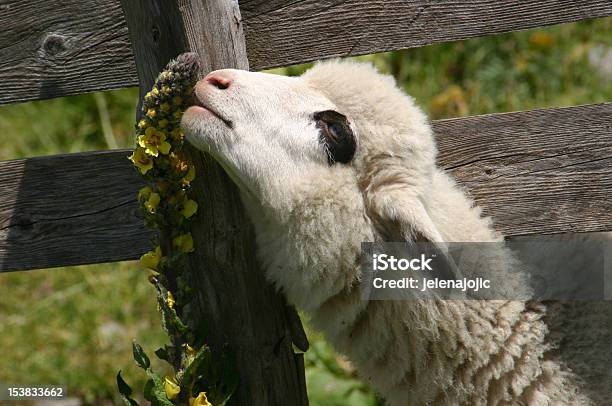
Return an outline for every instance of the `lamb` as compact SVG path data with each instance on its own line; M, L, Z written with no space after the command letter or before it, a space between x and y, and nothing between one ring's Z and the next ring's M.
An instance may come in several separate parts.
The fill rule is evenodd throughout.
M322 331L338 351L347 355L363 378L392 405L592 404L581 392L576 378L549 354L543 304L514 300L456 300L366 301L361 298L360 244L364 241L430 241L435 243L503 241L503 236L493 230L492 223L452 179L435 165L436 147L427 118L410 97L403 93L391 78L380 74L369 64L334 61L317 64L299 78L227 69L212 72L195 86L196 105L186 111L181 122L188 141L217 160L240 189L241 197L255 228L259 257L268 279L283 291L289 301L310 314L314 326ZM517 277L516 288L520 290L523 282Z

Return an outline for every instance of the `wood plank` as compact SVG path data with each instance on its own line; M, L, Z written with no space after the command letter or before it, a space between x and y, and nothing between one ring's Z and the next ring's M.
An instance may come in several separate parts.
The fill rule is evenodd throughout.
M470 190L477 202L485 208L484 213L494 218L497 228L508 235L601 231L612 230L612 103L604 104L500 114L437 121L434 125L440 150L439 161L450 173Z
M433 123L437 135L440 165L450 171L494 220L496 227L506 235L547 234L567 232L612 231L612 103L567 108L549 109L442 120ZM127 159L128 150L66 155L0 162L0 272L48 267L135 259L149 247L150 234L135 215L134 193L142 184ZM204 209L217 197L200 196Z
M243 9L253 9L252 13L246 15L246 32L250 64L258 69L301 63L322 58L351 56L415 47L440 42L458 40L586 19L612 15L612 2L605 0L576 1L572 0L519 1L511 0L478 0L465 2L416 0L338 0L274 1L269 4L261 4L261 0L248 0L240 2Z
M191 299L188 312L182 313L181 302L176 303L177 310L185 323L192 327L194 334L202 331L202 323L206 323L206 343L211 349L214 358L229 353L235 358L238 384L230 400L231 405L285 405L308 406L302 354L294 354L292 344L299 345L305 335L294 307L287 305L282 295L265 278L256 259L254 231L243 209L237 189L219 165L207 155L193 148L187 147L196 169L196 178L192 184L193 198L200 204L191 226L195 249L180 271L181 282L191 287ZM214 69L230 67L248 70L249 66L238 1L230 0L187 0L178 2L163 0L123 0L122 4L127 21L140 79L141 96L150 90L158 73L169 59L185 51L197 52L200 64L200 76ZM160 230L160 244L167 255L172 240L168 230ZM176 273L166 272L170 287L179 285ZM174 336L170 338L174 345L180 345L182 338ZM157 35L149 35L151 26L156 27ZM181 365L174 365L176 373Z
M30 269L135 259L149 249L153 235L148 229L144 228L142 219L137 217L137 208L134 202L134 192L144 185L127 159L128 151L122 150L52 156L0 162L0 270Z
M517 2L513 0L478 0L467 2L412 0L348 0L244 0L240 2L243 13L247 51L252 70L307 62L324 58L365 54L421 46L438 42L450 41L612 15L612 2L605 0L544 0L536 2ZM26 0L0 0L0 78L4 88L0 95L0 104L47 98L137 85L138 81L124 17L118 0L72 0L37 2ZM147 30L141 34L150 39L159 35L159 28L147 21Z
M127 35L127 28L120 4L117 0L66 0L56 1L0 0L0 80L2 87L0 94L0 104L49 98L137 85L138 81L132 53Z

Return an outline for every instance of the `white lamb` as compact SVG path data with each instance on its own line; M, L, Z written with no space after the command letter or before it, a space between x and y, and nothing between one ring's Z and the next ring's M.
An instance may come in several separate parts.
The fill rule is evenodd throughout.
M347 355L363 378L393 405L590 404L569 372L547 354L550 347L545 341L544 306L505 300L455 300L365 301L361 299L360 242L369 241L485 242L504 239L449 176L435 166L436 148L428 120L412 99L397 88L392 78L379 74L369 65L336 61L318 64L302 76L294 78L235 70L214 71L196 85L196 106L187 109L182 122L189 141L199 149L208 152L221 164L238 187L257 234L258 254L269 280L284 292L289 301L311 314L313 323L339 351Z

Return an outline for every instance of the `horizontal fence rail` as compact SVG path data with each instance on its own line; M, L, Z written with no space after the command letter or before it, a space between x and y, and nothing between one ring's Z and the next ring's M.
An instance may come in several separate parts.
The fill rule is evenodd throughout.
M612 3L608 0L550 0L517 2L513 0L478 0L467 2L412 0L332 0L242 0L240 4L244 22L248 56L251 69L258 70L277 66L302 63L324 58L365 54L421 46L432 43L462 39L612 15ZM4 85L0 94L0 104L55 97L138 85L138 80L126 25L119 0L51 0L44 2L0 0L0 81ZM150 32L154 40L158 32L152 25Z
M497 229L508 235L603 231L612 230L612 103L488 115L435 121L433 125L439 146L439 163L461 183L484 209L484 213L493 217ZM128 149L44 157L0 162L0 271L8 271L136 259L151 247L152 234L137 215L135 194L144 183L127 159Z
M434 43L464 39L592 18L612 15L612 2L604 0L575 1L571 0L551 1L479 0L472 1L388 0L309 0L303 1L282 0L269 2L253 1L258 5L263 2L262 11L254 10L254 15L247 14L246 33L250 65L258 69L307 62L321 58L367 54L421 46ZM249 10L250 5L248 1L241 7Z
M133 259L149 249L153 235L150 229L146 228L142 219L137 217L135 194L144 183L141 177L134 171L126 157L129 155L127 150L71 154L0 162L0 270L14 270L117 261Z

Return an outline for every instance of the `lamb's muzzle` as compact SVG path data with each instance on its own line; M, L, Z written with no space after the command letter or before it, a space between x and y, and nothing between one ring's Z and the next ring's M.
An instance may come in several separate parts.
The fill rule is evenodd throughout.
M208 74L203 80L221 90L227 89L231 84L232 80L231 76L227 71L223 70L217 70L219 71L214 71Z
M362 301L361 296L360 245L362 241L427 241L442 245L446 242L502 242L503 238L455 182L435 165L436 148L428 120L411 98L403 93L390 77L381 75L368 65L342 62L320 63L298 79L236 70L215 71L196 87L196 95L205 108L232 122L231 127L197 107L187 110L182 123L189 141L218 160L237 184L256 231L258 254L268 279L284 292L288 300L311 314L313 325L322 330L338 350L348 355L362 376L393 405L589 404L589 400L579 392L574 376L549 356L543 305L507 300L469 301L420 300L410 301ZM506 278L517 293L528 289L520 271L509 277L502 266L495 277ZM330 123L334 119L346 118L345 127ZM321 112L329 112L323 124Z
M223 71L216 71L209 74L195 85L194 92L194 104L192 108L204 116L209 115L221 121L231 129L233 125L231 120L225 117L217 111L210 104L209 100L211 96L209 94L215 91L222 91L228 89L232 81L231 76Z

